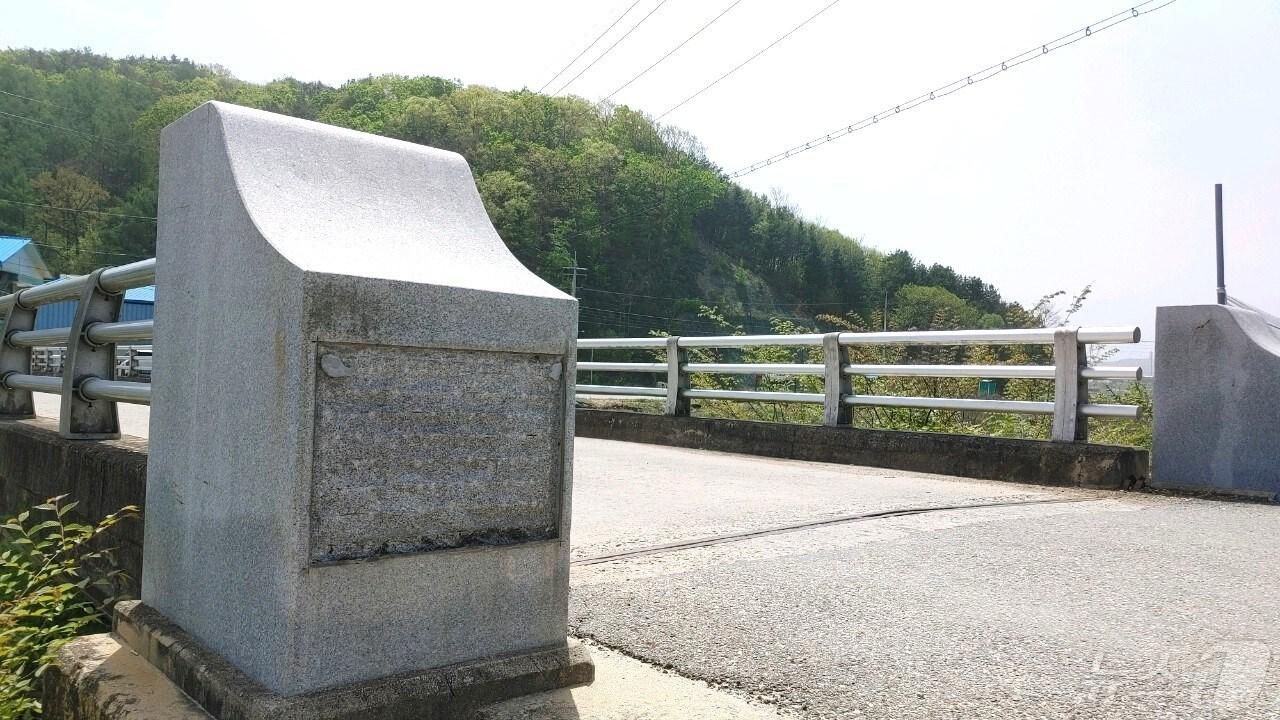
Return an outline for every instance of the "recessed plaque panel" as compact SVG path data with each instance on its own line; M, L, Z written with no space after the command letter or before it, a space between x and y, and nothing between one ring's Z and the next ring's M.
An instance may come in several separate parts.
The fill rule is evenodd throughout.
M563 368L561 358L550 355L318 343L316 358L314 450L310 535L312 562L349 560L477 545L501 545L556 537L563 452Z

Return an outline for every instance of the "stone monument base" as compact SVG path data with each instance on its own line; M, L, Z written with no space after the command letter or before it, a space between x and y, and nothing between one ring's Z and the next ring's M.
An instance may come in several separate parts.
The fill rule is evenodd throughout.
M563 646L409 673L288 697L274 694L206 648L158 612L137 601L117 604L113 634L81 637L65 646L45 677L45 717L54 720L122 720L146 717L156 720L414 720L465 718L482 706L513 697L592 682L595 669L585 647L571 639Z

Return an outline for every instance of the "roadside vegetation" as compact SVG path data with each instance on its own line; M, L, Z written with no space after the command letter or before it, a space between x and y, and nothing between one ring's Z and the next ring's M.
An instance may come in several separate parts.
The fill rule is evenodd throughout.
M122 578L107 543L112 528L135 517L138 509L129 506L91 525L71 521L70 514L77 505L60 495L0 523L0 720L26 720L40 717L39 686L40 678L55 659L58 648L76 636L108 630L109 620L103 609L113 605Z

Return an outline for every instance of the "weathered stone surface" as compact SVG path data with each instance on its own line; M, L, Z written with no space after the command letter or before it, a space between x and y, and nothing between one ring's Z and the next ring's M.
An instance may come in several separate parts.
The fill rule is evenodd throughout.
M336 378L323 371L317 374L314 477L311 504L311 558L316 561L344 560L475 545L499 545L556 538L563 450L561 389L562 361L558 356L320 343L317 354L334 359Z
M1280 498L1280 382L1280 331L1270 326L1261 315L1244 309L1214 304L1157 308L1154 416L1154 485L1164 488L1217 491L1273 499Z
M45 697L52 710L48 717L63 720L114 720L118 719L183 720L211 717L217 720L433 720L468 718L480 707L517 696L592 682L595 670L584 646L576 640L515 655L498 656L419 672L411 672L290 697L275 694L208 649L159 613L136 601L118 605L114 633L79 639L61 652L56 672L45 681ZM154 701L144 705L156 714L117 714L112 707L128 707L148 698L167 701L174 711L158 712L163 706ZM199 708L177 701L189 698L199 703Z
M1026 483L1112 489L1135 489L1142 486L1149 474L1149 453L1138 448L959 435L670 416L579 408L575 425L580 436L813 461L840 463Z
M212 102L173 123L162 133L155 354L143 600L271 692L289 695L562 643L566 634L572 383L577 303L520 266L490 225L465 161L454 153ZM513 471L492 467L494 451L510 453ZM480 394L449 410L466 373L464 388ZM495 436L482 446L467 439L470 432Z
M117 638L109 633L76 638L61 648L56 661L43 676L43 716L52 720L213 720L210 716L145 659L120 643Z

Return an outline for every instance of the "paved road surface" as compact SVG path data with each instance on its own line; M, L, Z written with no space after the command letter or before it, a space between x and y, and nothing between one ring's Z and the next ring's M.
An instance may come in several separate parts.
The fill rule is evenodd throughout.
M653 544L895 506L937 506L1009 500L1083 500L944 511L837 524L574 567L571 618L572 631L642 659L814 718L1275 718L1280 710L1280 507L1165 498L1140 494L1068 491L594 440L579 440L574 510L576 558L634 547L633 536Z
M603 653L598 688L506 704L492 718L729 718L778 714L817 718L1276 718L1280 709L1280 507L1113 493L1066 490L586 439L576 441L571 631L619 652ZM127 408L123 420L127 432L145 432L146 408ZM922 512L865 517L905 508Z

